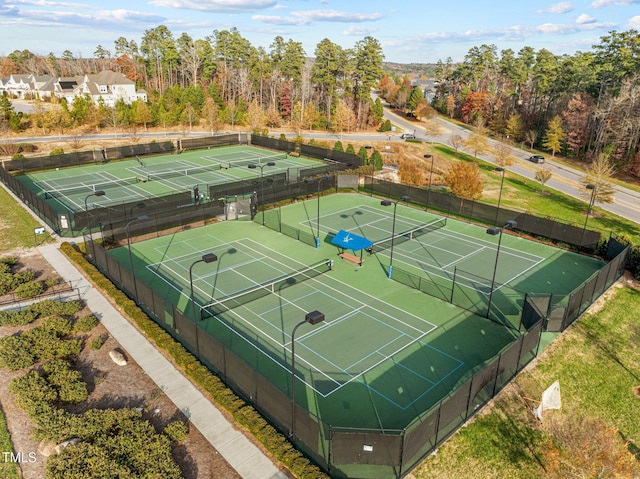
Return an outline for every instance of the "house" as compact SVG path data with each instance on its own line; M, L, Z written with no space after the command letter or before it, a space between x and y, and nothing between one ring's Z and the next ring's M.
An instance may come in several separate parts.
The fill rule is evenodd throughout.
M123 74L107 70L101 72L96 74L88 74L75 77L59 78L54 78L48 75L37 76L28 74L22 75L12 75L0 81L0 93L5 92L11 96L21 98L38 97L42 98L54 96L58 98L65 98L70 105L75 97L87 95L97 104L101 98L106 106L114 106L118 100L122 100L128 105L139 99L147 102L147 93L143 90L137 90L134 82L126 78Z

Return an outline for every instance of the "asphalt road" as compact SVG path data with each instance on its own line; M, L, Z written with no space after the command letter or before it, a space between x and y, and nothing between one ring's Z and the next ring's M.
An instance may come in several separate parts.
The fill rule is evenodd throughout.
M583 195L579 194L584 188L581 179L585 173L555 161L547 156L545 166L551 170L553 175L551 179L545 184L545 188L550 188L587 202L591 199L589 194ZM404 130L394 133L399 141L399 135L405 131L410 132L415 131L417 138L426 141L432 141L444 144L449 144L449 139L452 134L458 134L464 138L470 135L468 130L441 118L437 119L442 128L442 133L435 137L426 137L423 128L414 123L386 109L383 115ZM614 202L609 204L601 203L596 203L597 207L633 221L640 224L640 193L624 187L615 186ZM509 170L535 182L535 172L541 167L526 160L531 154L524 150L513 148L512 155L518 159L517 163L506 168ZM481 159L490 163L495 163L495 158L489 155L477 155ZM489 140L494 144L498 142Z

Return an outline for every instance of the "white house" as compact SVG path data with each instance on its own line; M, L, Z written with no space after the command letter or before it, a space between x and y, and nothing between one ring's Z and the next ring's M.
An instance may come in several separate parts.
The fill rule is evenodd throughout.
M101 99L108 106L114 106L118 100L122 99L126 104L130 104L139 99L147 102L147 93L143 90L136 90L135 83L122 74L107 70L105 70L97 74L89 74L82 76L56 79L48 75L39 76L29 75L12 75L0 81L0 94L4 91L8 94L20 98L26 98L30 96L43 98L50 97L54 95L59 98L65 98L70 105L76 97L88 94L96 104Z

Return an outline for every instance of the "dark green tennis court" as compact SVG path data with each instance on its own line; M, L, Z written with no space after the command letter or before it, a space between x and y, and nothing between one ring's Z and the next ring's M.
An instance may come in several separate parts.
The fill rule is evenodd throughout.
M515 339L517 331L391 280L386 277L390 250L382 248L372 255L365 253L365 263L360 267L337 257L337 248L329 243L332 233L341 228L381 241L389 237L393 223L393 209L379 205L381 200L357 194L337 194L321 198L321 215L318 223L316 200L295 203L278 211L283 221L314 233L320 225L322 244L318 250L253 222L230 221L132 245L131 264L126 247L109 251L125 269L134 268L136 277L193 320L194 314L203 331L215 338L289 397L291 392L292 332L309 311L322 311L326 321L314 326L304 324L295 335L295 373L296 403L329 425L352 428L401 429L435 404L465 378ZM496 255L496 239L485 234L485 229L451 220L442 225L438 216L398 204L396 220L396 234L437 223L437 228L394 245L394 265L447 276L459 265L478 275L493 271ZM502 240L505 256L496 273L500 280L525 289L554 291L576 287L604 264L600 262L506 234ZM217 262L195 263L207 252L216 253ZM475 294L487 295L486 284L475 284ZM190 298L192 284L196 304L193 310Z
M50 170L16 177L45 200L57 210L77 212L96 205L107 206L131 202L166 195L180 191L191 191L198 185L202 200L206 200L207 186L270 175L276 173L283 173L297 178L300 170L312 166L321 166L321 162L299 157L292 157L283 152L277 152L250 146L235 145L206 150L186 151L180 154L154 155L85 166ZM98 197L91 195L97 191L104 191L106 195ZM247 168L249 164L261 165L254 169ZM275 166L267 166L272 161Z

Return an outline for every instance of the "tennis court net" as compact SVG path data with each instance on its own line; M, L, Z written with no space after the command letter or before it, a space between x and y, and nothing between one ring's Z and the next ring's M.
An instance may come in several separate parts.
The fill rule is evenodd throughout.
M242 167L254 164L258 165L267 163L273 161L287 159L287 153L283 153L281 154L276 154L268 156L256 158L246 159L231 160L227 162L221 163L221 168L229 168Z
M279 294L282 290L316 277L329 271L332 269L333 261L326 258L320 263L286 275L270 282L251 287L246 290L224 297L217 301L201 307L200 319L204 319L217 316L233 309L271 294Z
M399 234L391 238L379 241L373 244L371 252L375 253L391 248L392 241L395 246L410 240L415 239L428 233L441 228L445 226L448 218L444 217L426 225L421 226Z
M208 173L214 170L219 170L221 166L217 165L211 165L204 167L197 167L185 169L173 170L155 173L150 173L146 176L148 181L153 181L184 176L191 176L199 174L203 174Z
M89 194L97 191L109 189L110 188L123 187L134 184L138 182L138 178L134 177L129 178L125 178L113 181L93 184L83 184L78 186L67 188L47 190L45 192L45 199L56 198L62 198L71 196L77 194Z

